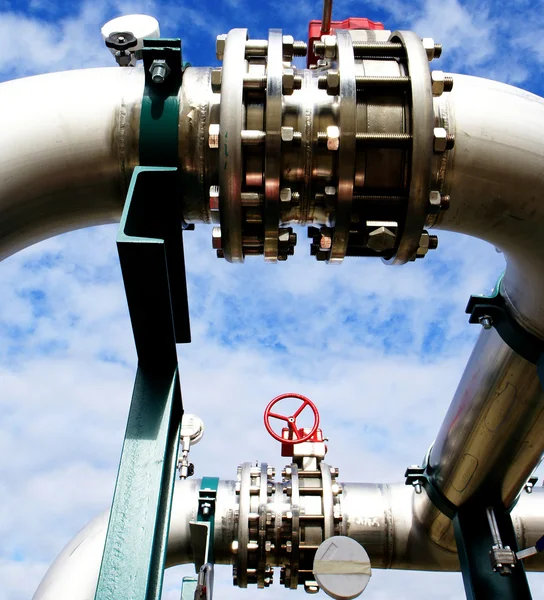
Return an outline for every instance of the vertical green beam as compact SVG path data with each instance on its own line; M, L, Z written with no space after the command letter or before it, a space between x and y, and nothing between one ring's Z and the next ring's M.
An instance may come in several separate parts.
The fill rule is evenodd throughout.
M159 599L161 591L172 493L175 476L175 458L177 451L181 405L177 370L159 373L145 367L139 367L137 373L112 508L96 596L97 600L114 600Z
M138 356L138 368L128 420L95 600L158 600L161 593L181 419L183 411L177 365L176 341L190 341L185 278L181 224L176 214L178 177L176 168L137 167L130 186L117 240L121 267Z
M523 563L519 560L509 576L502 576L497 572L493 571L490 562L489 555L493 542L486 514L486 503L469 502L458 509L453 521L459 558L467 600L531 600L531 595L524 568ZM509 546L516 552L517 546L515 533L510 514L496 510L496 517L503 544Z

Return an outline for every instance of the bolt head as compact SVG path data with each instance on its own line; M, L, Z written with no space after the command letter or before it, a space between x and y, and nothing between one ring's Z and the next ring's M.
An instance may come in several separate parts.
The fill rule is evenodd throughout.
M336 195L336 187L332 186L327 186L324 188L324 192L326 199L332 200Z
M225 45L226 45L227 34L221 34L217 36L216 41L216 56L218 60L223 60L224 54Z
M336 58L337 44L337 39L335 35L324 35L321 39L324 45L324 55L325 59L332 59Z
M210 124L209 128L208 141L208 145L210 149L215 149L219 148L220 124Z
M336 69L329 69L327 76L327 93L330 95L336 95L339 93L340 79L340 72Z
M441 127L435 127L433 133L433 145L435 153L442 153L446 151L448 143L448 137L446 129Z
M213 93L220 93L221 89L222 75L222 68L216 68L212 69L211 76L211 85Z
M393 249L395 245L398 228L398 222L389 221L367 221L366 226L368 234L367 247L377 252L381 252Z
M339 149L340 135L340 131L338 126L328 126L326 131L327 135L327 149L330 151L336 151Z
M213 227L212 234L212 247L217 250L222 248L222 241L221 228L219 227Z
M280 201L283 202L287 203L291 202L292 195L291 188L282 188L280 191Z
M239 545L237 540L236 540L232 542L231 546L231 550L233 553L237 553Z
M444 91L444 87L445 75L443 71L437 70L433 70L431 73L432 92L433 96L437 97L442 95Z
M295 81L295 70L290 67L284 69L283 74L282 82L283 92L286 95L290 95L293 93Z

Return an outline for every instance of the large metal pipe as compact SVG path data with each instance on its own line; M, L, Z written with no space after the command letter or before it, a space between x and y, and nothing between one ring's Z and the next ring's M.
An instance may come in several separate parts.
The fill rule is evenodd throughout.
M0 84L0 118L2 134L0 138L0 260L34 243L57 234L83 227L119 221L131 171L138 159L139 114L143 88L143 72L139 69L106 68L65 72L20 79Z
M440 214L436 227L471 235L487 240L505 253L508 265L500 288L513 317L531 333L544 337L542 274L544 270L544 250L539 242L544 221L542 162L544 155L544 99L506 85L468 76L455 76L455 89L450 95L436 102L436 111L455 134L455 149L443 169L444 192L452 197L451 209ZM495 330L483 331L480 335L429 456L428 468L438 489L453 505L460 506L483 488L497 490L505 507L511 506L523 485L540 461L544 448L544 395L535 366L519 356L504 343ZM456 548L450 520L428 502L420 506L418 518L435 542L451 550Z
M544 296L544 248L541 242L544 223L544 173L542 167L544 156L544 99L523 90L490 80L461 75L454 75L455 84L451 93L436 100L436 110L446 119L455 135L455 147L443 169L444 193L451 195L451 207L440 215L435 227L474 236L487 241L505 253L507 265L501 292L507 299L517 321L527 329L544 339L544 312L542 308Z
M413 518L412 505L421 501L423 496L414 493L413 489L402 484L374 484L342 483L342 534L351 536L365 546L374 568L450 571L460 570L456 553L447 551L431 542ZM96 587L108 521L108 511L94 519L69 542L51 566L32 599L34 600L93 600ZM189 521L196 518L200 480L177 481L175 488L167 555L167 566L193 563ZM216 520L215 553L218 564L231 564L233 556L230 545L236 525L232 515L237 503L234 481L226 481L219 484ZM539 489L530 494L525 494L512 514L520 547L529 547L540 537L544 524L544 490ZM544 571L544 555L540 554L526 561L526 569L536 571Z

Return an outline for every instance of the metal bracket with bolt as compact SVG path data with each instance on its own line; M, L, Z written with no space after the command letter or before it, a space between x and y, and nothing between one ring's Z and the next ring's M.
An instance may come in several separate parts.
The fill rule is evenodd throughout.
M491 296L479 295L471 295L465 312L470 315L469 322L480 324L485 330L495 329L505 343L518 354L533 364L538 364L544 353L544 342L523 328L514 318L500 292L502 275Z

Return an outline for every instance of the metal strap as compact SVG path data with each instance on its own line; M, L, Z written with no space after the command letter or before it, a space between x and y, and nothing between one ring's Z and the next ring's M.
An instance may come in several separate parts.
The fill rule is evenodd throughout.
M539 374L542 383L544 377L540 374L543 370L544 341L530 333L519 324L512 316L500 291L504 273L499 279L491 296L479 295L471 295L465 313L470 314L469 323L480 323L480 319L489 317L492 325L505 343L520 356L531 363L539 365Z

